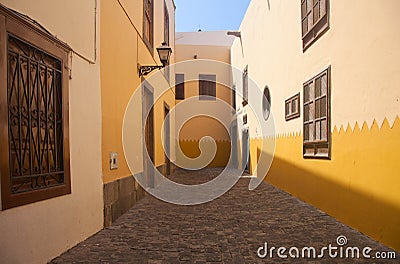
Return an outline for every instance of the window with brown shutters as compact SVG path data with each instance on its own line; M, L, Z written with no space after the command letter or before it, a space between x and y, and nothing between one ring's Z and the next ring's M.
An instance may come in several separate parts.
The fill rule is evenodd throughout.
M146 44L150 51L152 52L153 46L153 38L154 30L153 13L154 11L153 0L144 0L144 5L143 26L143 37Z
M216 75L200 75L199 78L199 96L200 100L215 100L216 94Z
M184 100L185 98L185 87L184 78L184 74L176 74L175 77L175 84L176 82L175 89L175 99L178 100Z
M234 84L231 90L231 105L234 111L235 110L236 112L236 87Z
M286 100L285 101L285 120L288 121L299 117L300 115L300 93L299 93L295 95Z
M303 122L303 135L304 139L303 146L303 155L307 158L330 158L330 150L331 146L330 137L330 67L303 84L303 90L304 97L303 110L304 115Z
M66 44L24 19L17 13L0 6L0 53L6 55L0 59L0 167L2 208L6 209L71 193L69 162L68 91L68 54L71 50Z
M164 1L164 41L167 45L171 44L169 42L169 37L170 33L169 28L170 28L169 17L168 9L166 4Z
M248 117L246 113L244 116L243 114L243 125L246 125L248 122Z
M305 50L318 38L329 28L329 0L301 0L301 8L302 30L303 50Z

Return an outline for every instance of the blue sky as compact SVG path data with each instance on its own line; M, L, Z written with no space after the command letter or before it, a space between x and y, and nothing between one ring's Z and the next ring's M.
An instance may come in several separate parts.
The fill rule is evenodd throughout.
M176 32L198 31L199 27L204 31L223 30L238 30L242 20L249 4L250 0L175 0L176 8Z

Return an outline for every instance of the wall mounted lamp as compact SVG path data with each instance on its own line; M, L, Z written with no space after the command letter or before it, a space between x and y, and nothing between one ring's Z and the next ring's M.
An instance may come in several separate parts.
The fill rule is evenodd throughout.
M242 36L240 31L227 31L227 35L229 36L233 36L239 38L240 40L241 47L242 51L242 56L244 57L243 45L242 40Z
M157 51L162 65L148 65L140 66L142 65L138 64L138 69L139 77L145 76L149 74L151 72L156 69L160 69L165 67L168 63L170 58L170 56L172 53L172 49L165 43L167 42L163 42L161 46L157 48Z
M241 38L241 32L239 31L229 31L228 30L227 35L236 37Z

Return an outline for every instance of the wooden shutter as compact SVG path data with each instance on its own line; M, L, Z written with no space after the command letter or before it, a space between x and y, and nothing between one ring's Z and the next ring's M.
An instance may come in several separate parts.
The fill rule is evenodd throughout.
M242 80L243 84L243 100L242 105L244 106L248 104L248 67L247 65L243 71L243 76Z
M175 99L178 100L184 100L185 98L185 89L184 78L184 74L176 74L175 81L176 79L175 92Z
M285 120L288 121L292 119L294 119L300 116L300 93L299 93L295 95L286 100L285 101Z
M145 42L150 50L153 46L153 15L154 9L153 4L153 0L144 0L144 11L143 20L144 18L143 25L143 35Z
M168 9L165 3L164 4L164 40L167 45L169 45L169 33L170 35L169 29L170 25L169 20L169 16Z
M330 138L330 67L325 70L310 80L303 84L303 90L304 96L303 111L304 115L303 124L303 153L304 157L330 158L330 149L331 145Z
M209 100L212 98L208 98L211 97L215 98L216 96L216 75L200 75L199 78L199 95L201 100ZM205 96L209 96L209 97L203 97Z
M329 25L329 18L328 14L329 6L329 0L301 0L301 22L302 30L303 50L305 50L319 37L328 29Z

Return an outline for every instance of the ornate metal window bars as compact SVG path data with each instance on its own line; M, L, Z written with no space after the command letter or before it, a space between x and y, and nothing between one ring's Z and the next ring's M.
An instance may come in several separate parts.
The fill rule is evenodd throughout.
M8 35L8 101L9 135L11 190L12 194L56 186L64 183L63 156L62 82L61 61L13 36Z
M34 23L25 16L5 7L0 4L0 52L6 56L0 56L0 147L1 209L6 209L47 199L71 193L69 155L69 120L68 69L67 64L70 47L52 35L40 25Z

